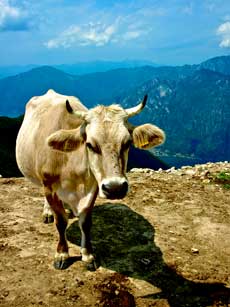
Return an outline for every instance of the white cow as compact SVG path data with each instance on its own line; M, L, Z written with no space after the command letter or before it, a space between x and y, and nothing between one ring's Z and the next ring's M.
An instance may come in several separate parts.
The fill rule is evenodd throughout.
M135 127L128 122L128 118L140 112L145 105L148 96L136 107L124 110L120 105L100 106L88 110L77 98L61 95L50 89L44 96L34 97L27 103L25 116L16 141L16 157L19 168L26 178L44 187L45 202L43 215L45 222L50 222L53 213L59 235L59 240L54 262L55 269L65 269L68 265L68 247L65 232L67 225L67 217L63 206L64 202L68 204L75 215L79 215L79 224L82 236L81 242L82 261L93 262L92 248L90 238L91 214L98 191L100 197L111 199L124 197L128 190L128 183L126 175L126 171L129 147L132 143L136 147L146 149L163 143L165 136L163 131L154 125L148 124Z

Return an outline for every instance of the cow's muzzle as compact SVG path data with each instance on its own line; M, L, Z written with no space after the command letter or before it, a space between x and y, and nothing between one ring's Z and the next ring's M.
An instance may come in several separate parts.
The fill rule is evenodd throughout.
M103 180L101 186L101 190L105 197L109 199L120 199L125 197L128 191L128 187L129 188L127 180L125 178L121 178L117 177L119 178L107 179Z

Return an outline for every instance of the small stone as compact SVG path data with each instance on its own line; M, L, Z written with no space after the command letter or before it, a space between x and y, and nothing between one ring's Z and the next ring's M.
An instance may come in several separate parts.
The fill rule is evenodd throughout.
M183 170L187 169L187 166L182 166L181 169Z
M178 238L172 237L169 239L173 242L177 242L178 240L176 239Z
M194 254L198 254L199 252L200 251L196 248L191 248L191 252Z
M185 171L185 174L188 175L192 176L196 174L196 171L192 169L189 169Z

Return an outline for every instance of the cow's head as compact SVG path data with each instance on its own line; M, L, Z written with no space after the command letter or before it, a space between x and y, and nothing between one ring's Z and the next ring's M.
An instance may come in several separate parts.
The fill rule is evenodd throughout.
M110 199L119 198L123 198L126 194L128 190L128 182L126 176L126 172L128 156L128 152L131 144L142 149L147 149L162 144L165 138L164 132L159 128L151 124L145 124L136 127L127 122L129 118L139 113L144 107L146 103L147 97L146 95L142 102L133 108L125 109L118 105L104 106L98 106L85 112L74 111L67 100L66 107L68 112L82 119L82 123L81 127L73 130L60 130L53 134L48 139L48 145L55 149L68 152L76 150L80 145L85 144L88 157L89 166L98 183L99 189L99 195Z

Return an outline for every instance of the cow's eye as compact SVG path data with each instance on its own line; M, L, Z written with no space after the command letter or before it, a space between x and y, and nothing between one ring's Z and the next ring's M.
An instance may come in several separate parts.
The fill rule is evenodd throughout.
M121 151L127 151L125 150L129 149L130 146L132 142L131 140L126 141L128 142L123 143L121 147Z
M101 154L101 151L98 145L93 146L91 143L87 142L86 145L89 150L95 152L93 153Z

